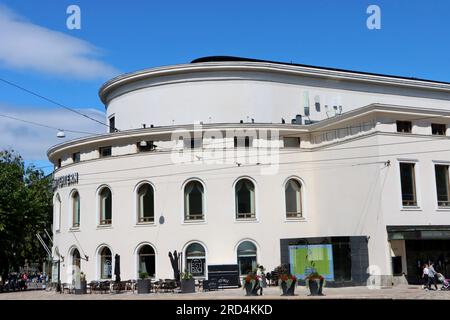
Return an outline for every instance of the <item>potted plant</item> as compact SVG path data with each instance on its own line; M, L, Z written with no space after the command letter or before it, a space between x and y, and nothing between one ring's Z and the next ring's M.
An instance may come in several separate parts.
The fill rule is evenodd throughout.
M195 291L195 280L191 274L186 270L186 271L181 274L181 292L184 293L194 293Z
M281 274L279 277L278 283L282 291L282 296L294 296L295 294L295 289L297 284L297 280L296 276L295 276L288 273L284 274Z
M150 280L149 276L147 272L140 272L139 274L139 278L141 278L137 280L137 290L138 294L142 294L149 293L150 289Z
M254 272L250 272L243 280L243 287L246 291L246 296L254 296L258 295L257 293L259 286L259 277Z
M87 292L87 285L86 276L84 272L80 272L79 277L79 281L75 281L75 294L86 294Z
M308 289L309 287L310 295L311 296L322 296L323 294L322 292L325 281L324 277L320 275L317 271L313 271L306 277L305 278L305 284Z

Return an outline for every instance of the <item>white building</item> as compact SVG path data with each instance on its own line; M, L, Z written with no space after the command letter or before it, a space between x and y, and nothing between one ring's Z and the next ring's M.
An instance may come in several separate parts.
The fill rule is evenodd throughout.
M329 284L340 285L366 284L369 271L378 284L391 284L396 275L405 274L411 283L418 279L418 265L432 259L445 274L450 274L450 195L448 170L450 163L450 84L432 81L230 57L208 57L187 64L155 68L122 75L104 84L98 93L105 105L110 133L65 142L51 148L47 155L57 168L54 174L59 179L54 198L54 250L64 257L61 263L61 281L69 283L74 265L79 265L89 281L114 277L112 267L115 254L121 255L121 279L136 279L142 270L157 278L173 278L168 252L176 250L182 253L183 267L202 279L208 276L208 265L238 264L242 275L261 263L269 271L281 264L290 263L292 268L303 268L301 250L309 248L308 263L314 260L319 271L329 273Z

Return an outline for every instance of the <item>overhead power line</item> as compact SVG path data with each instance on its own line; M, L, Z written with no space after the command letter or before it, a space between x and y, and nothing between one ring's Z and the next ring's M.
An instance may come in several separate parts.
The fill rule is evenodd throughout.
M30 124L37 126L43 127L54 130L63 130L68 132L84 134L95 135L96 133L87 132L83 131L71 130L72 129L58 128L54 127L44 124L32 121L22 119L7 115L1 114L0 113L0 117L22 122Z
M2 78L0 78L0 81L4 82L4 83L14 87L28 93L46 101L65 109L77 114L97 123L107 127L109 128L110 127L106 124L81 112L60 103L52 99L46 97L40 94L26 88L17 84ZM117 131L119 131L116 127Z

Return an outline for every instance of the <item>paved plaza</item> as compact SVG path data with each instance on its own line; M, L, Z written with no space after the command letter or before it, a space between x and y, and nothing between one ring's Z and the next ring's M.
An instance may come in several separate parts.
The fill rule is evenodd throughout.
M419 286L403 285L393 287L376 289L371 289L364 287L326 288L324 289L325 296L317 297L310 297L305 287L301 286L297 287L295 296L289 297L284 297L280 296L280 289L276 287L265 288L263 296L251 297L246 297L245 292L242 288L221 290L208 292L198 292L190 294L172 293L159 293L139 294L128 292L118 293L109 293L103 294L97 293L81 295L69 294L61 294L54 291L32 290L21 292L0 293L0 300L14 300L18 299L33 300L108 300L112 299L123 300L152 300L204 300L249 299L253 300L264 299L371 299L425 299L450 300L450 291L428 291L424 290Z

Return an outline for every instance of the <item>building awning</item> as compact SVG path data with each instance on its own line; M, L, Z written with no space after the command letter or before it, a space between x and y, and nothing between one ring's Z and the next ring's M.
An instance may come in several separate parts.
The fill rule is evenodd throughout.
M387 226L388 240L450 240L450 226L444 225L438 226Z

